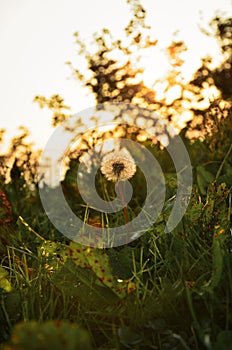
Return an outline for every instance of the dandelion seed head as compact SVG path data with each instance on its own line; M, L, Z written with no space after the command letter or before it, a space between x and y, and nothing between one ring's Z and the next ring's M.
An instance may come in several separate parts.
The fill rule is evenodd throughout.
M120 175L120 174L123 170L124 168L124 164L119 162L116 162L112 164L113 169L114 173Z
M126 148L122 148L121 150L111 152L103 157L101 164L101 171L109 181L113 181L115 182L125 180L132 178L136 171L136 165L134 159Z

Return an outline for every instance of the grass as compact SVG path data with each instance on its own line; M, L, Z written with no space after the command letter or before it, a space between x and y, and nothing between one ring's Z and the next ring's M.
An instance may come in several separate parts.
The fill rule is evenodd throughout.
M186 213L182 220L171 233L164 233L164 228L172 208L170 198L174 191L172 182L167 180L167 191L169 195L164 210L156 221L142 237L124 246L106 249L88 248L69 241L53 228L40 204L37 192L29 190L21 176L19 185L14 179L2 185L13 211L10 222L2 218L0 251L1 257L0 284L0 349L47 349L52 347L72 349L84 348L89 349L145 349L191 349L228 350L232 336L232 275L231 206L231 185L221 180L230 165L229 151L207 181L207 172L201 172L202 179L194 173L194 185L191 200ZM116 225L125 223L125 213L121 212L117 215L103 213L97 216L95 211L81 202L77 193L66 182L66 196L80 217L94 225ZM141 198L141 186L128 211L129 217L142 209L138 207L134 208ZM138 178L133 180L135 185L142 183ZM172 174L166 171L167 179L172 178ZM108 184L100 184L105 191ZM107 194L112 198L113 194L107 189Z

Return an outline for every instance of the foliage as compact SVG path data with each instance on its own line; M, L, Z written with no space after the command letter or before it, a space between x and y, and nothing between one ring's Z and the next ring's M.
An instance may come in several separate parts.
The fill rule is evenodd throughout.
M57 94L50 96L50 99L47 99L43 96L35 96L34 101L38 103L40 107L40 108L44 108L46 106L53 111L52 120L52 124L54 127L61 123L65 121L68 116L69 115L65 114L63 110L69 110L70 108L64 104L64 99L60 96Z
M100 281L103 286L108 287L119 297L121 298L125 297L128 293L133 291L135 287L132 282L120 280L115 277L112 272L112 268L111 268L108 255L96 249L89 247L85 247L75 242L71 242L68 246L53 242L46 242L40 247L42 257L46 257L46 268L54 273L53 274L52 278L58 286L60 284L63 289L65 281L58 281L54 272L61 270L61 264L64 265L64 270L75 270L75 268L70 262L74 263L78 268L90 270L89 277L89 281L85 280L84 283L91 285L91 288L96 289ZM73 276L74 285L79 282ZM93 274L96 275L94 283ZM101 294L105 295L102 290ZM77 293L80 289L79 286ZM70 284L68 288L71 288ZM82 271L81 275L83 275Z
M27 130L21 127L21 134L12 140L11 154L6 156L5 163L11 160L7 169L2 167L0 181L0 234L0 333L1 349L46 349L52 347L72 349L82 348L91 349L198 349L227 350L231 344L232 314L232 249L231 230L232 198L231 194L232 178L231 113L230 90L223 78L228 72L228 60L231 55L231 20L215 20L226 60L217 70L198 71L195 80L186 85L181 79L182 56L186 46L181 42L173 42L167 50L172 64L162 100L158 100L156 93L135 78L139 71L132 67L130 48L142 50L157 44L147 33L145 10L137 0L129 2L134 16L125 29L128 43L112 40L108 29L95 36L95 54L90 53L76 33L76 41L87 62L91 77L83 75L71 64L75 74L95 95L97 102L118 101L130 102L154 110L160 109L166 118L171 121L182 110L186 92L191 93L190 101L201 99L203 83L214 84L220 91L218 98L203 109L193 104L191 111L195 118L188 123L180 134L190 156L194 175L192 196L186 214L173 232L166 234L164 228L171 212L176 189L176 173L168 152L144 134L138 124L139 114L135 118L135 128L129 128L120 124L115 131L123 137L139 142L156 156L164 174L167 194L164 207L157 220L142 237L125 246L108 249L104 249L82 246L65 238L52 226L41 205L38 192L37 155L32 152L32 146L26 142ZM80 152L72 151L68 156L68 166L62 185L64 194L73 211L85 222L96 227L103 227L107 224L119 225L124 219L122 211L113 216L98 213L84 203L76 183L76 172L83 153L93 147L97 141L93 131L83 137ZM130 218L139 214L147 194L143 174L138 171L131 181L134 191L128 210ZM65 113L68 109L61 96L55 95L48 99L38 95L35 99L42 107L47 106L53 111L53 126L69 118ZM115 195L111 185L98 173L95 180L100 194L104 199L112 199ZM168 90L177 85L181 95L168 103ZM121 64L112 56L115 48L123 53L125 61ZM112 136L113 130L102 132L98 137L102 139ZM201 138L188 138L190 134L197 131ZM57 189L47 187L47 193L53 195Z
M206 82L209 86L214 85L220 90L223 99L231 101L232 89L231 90L232 67L232 18L223 19L216 17L211 21L211 25L216 33L216 37L220 43L221 49L224 59L220 66L213 69L210 68L211 58L203 60L202 65L196 73L192 84L202 87Z
M15 327L12 337L12 341L7 345L2 348L5 350L19 350L26 349L41 350L52 349L56 348L58 350L60 349L75 350L78 348L85 348L86 350L90 350L92 349L90 340L87 333L75 325L70 324L66 321L50 321L40 324L35 321L31 321L31 322L19 324Z
M37 201L30 203L30 211L26 212L25 218L17 223L11 222L3 227L1 237L6 243L1 248L4 284L10 282L10 289L3 288L1 296L1 340L7 340L14 324L23 321L14 332L29 327L35 328L35 336L41 332L46 335L50 328L46 320L69 320L88 330L89 336L93 341L93 348L100 349L112 348L116 346L120 349L137 347L141 349L149 349L155 345L159 348L203 348L210 341L211 347L225 349L231 335L229 331L232 321L230 312L232 296L231 283L231 238L230 234L231 192L229 183L223 182L223 173L217 173L227 167L231 160L229 156L221 160L211 173L202 161L201 172L196 161L196 178L190 204L182 221L172 233L166 235L163 231L171 210L168 200L158 220L143 237L127 246L103 250L85 247L63 239L54 233L45 214L40 211ZM206 141L201 143L189 143L190 155L198 154L201 145L202 158L206 161L212 152ZM170 179L171 175L168 160L165 166L164 152L153 146L153 150L161 161L162 167ZM42 323L43 329L37 324L24 322L35 319ZM68 176L66 183L72 182ZM12 207L18 204L12 201ZM135 199L134 203L141 201Z

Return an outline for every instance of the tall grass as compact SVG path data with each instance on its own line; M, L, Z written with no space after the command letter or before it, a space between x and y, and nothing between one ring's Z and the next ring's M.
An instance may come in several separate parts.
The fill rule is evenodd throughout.
M173 174L166 172L168 197L163 211L157 220L142 237L124 246L106 249L91 249L82 253L79 263L75 260L76 256L68 253L70 247L76 246L53 228L40 204L36 189L33 195L24 188L24 196L18 197L13 182L4 185L3 189L7 194L13 209L12 221L2 225L0 250L1 254L0 295L0 336L3 349L21 349L14 342L17 324L28 326L33 319L39 323L33 326L37 331L32 331L31 344L28 339L28 349L34 349L33 340L47 322L52 320L69 321L69 327L75 324L82 330L86 330L93 349L223 349L227 349L232 335L232 284L231 197L231 185L224 176L230 165L230 159L228 151L209 180L204 172L200 184L196 168L192 197L185 216L176 228L169 234L163 232L172 208L173 183L169 181ZM125 217L123 211L113 216L103 213L97 215L93 209L74 199L73 207L84 222L102 227L125 224ZM104 283L102 276L93 264L93 256L105 264L106 271L104 276L113 282ZM128 209L130 219L142 209L139 205L141 192ZM113 194L104 182L99 183L103 192L102 197L109 200L113 198ZM47 346L56 334L52 327L51 336ZM20 328L21 336L25 330ZM25 204L22 208L20 200Z

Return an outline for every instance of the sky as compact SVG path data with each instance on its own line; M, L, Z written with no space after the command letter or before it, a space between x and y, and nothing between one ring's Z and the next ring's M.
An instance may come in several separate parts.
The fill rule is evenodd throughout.
M77 48L73 34L78 31L80 35L86 43L91 42L93 33L105 27L111 30L115 38L121 35L130 18L129 8L125 0L110 1L102 0L0 0L0 100L0 127L7 130L4 145L0 145L0 153L5 151L9 144L9 140L18 133L17 129L21 125L27 126L31 134L30 139L35 143L35 147L43 148L54 130L51 126L51 111L39 107L32 99L37 95L43 95L47 97L57 93L64 97L66 103L72 107L72 114L94 105L94 97L76 81L72 78L70 68L64 63L71 60L77 67L81 60L77 53ZM164 53L164 48L170 44L174 33L178 31L178 39L184 39L189 49L189 54L186 64L186 75L199 67L200 63L200 57L208 53L216 53L216 44L214 40L204 36L199 27L207 28L207 23L218 13L226 16L231 16L231 0L140 0L147 11L147 23L151 25L151 33L154 39L158 39L158 45L149 57L145 57L143 63L147 68L144 75L144 80L148 84L159 74L165 74Z

